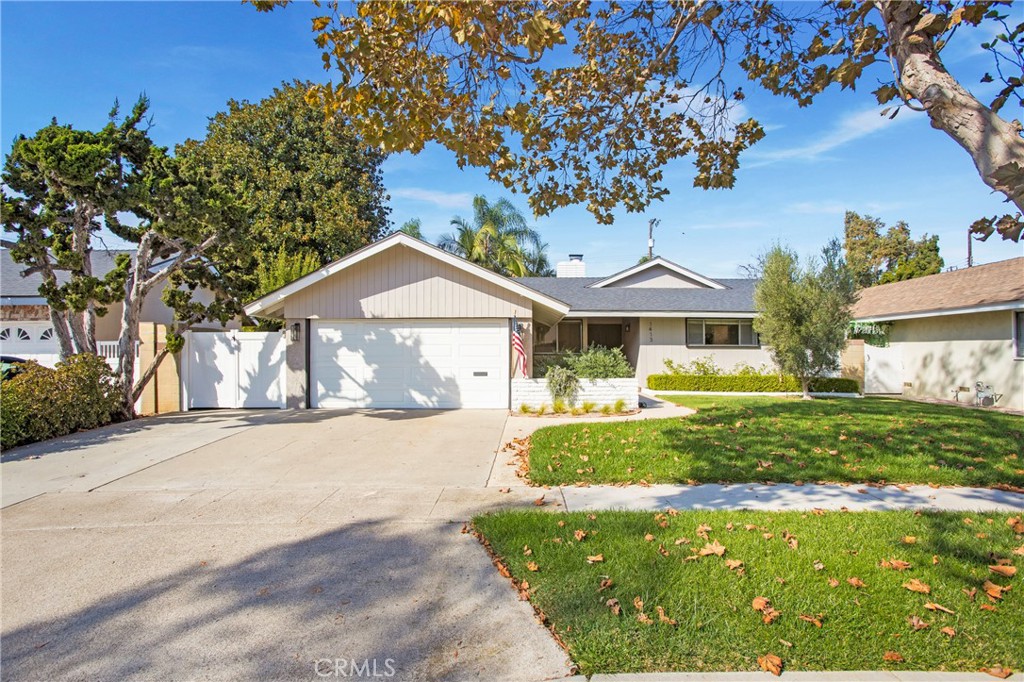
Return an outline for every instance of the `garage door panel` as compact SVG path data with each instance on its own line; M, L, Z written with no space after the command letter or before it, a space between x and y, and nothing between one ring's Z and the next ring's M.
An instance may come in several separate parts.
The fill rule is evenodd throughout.
M394 321L360 321L316 322L311 353L315 403L319 407L508 407L508 329L506 320L474 321Z

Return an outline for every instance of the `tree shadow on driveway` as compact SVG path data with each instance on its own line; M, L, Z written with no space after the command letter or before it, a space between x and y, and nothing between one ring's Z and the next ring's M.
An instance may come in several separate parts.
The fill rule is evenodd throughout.
M461 534L459 525L387 521L355 522L328 530L302 525L193 525L12 531L5 536L2 664L5 679L319 679L314 664L334 672L335 661L371 662L384 672L389 658L397 679L541 679L566 675L565 656L496 572L472 536Z

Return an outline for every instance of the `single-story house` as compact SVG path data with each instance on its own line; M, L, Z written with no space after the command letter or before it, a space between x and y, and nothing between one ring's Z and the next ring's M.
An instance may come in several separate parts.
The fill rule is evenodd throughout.
M996 405L1024 410L1024 257L872 287L863 291L852 313L856 322L880 324L885 331L889 346L896 355L890 371L900 373L893 384L906 396L966 401L973 400L975 383L979 381L1003 396ZM864 373L871 374L871 358L868 354Z
M607 277L586 277L582 255L559 264L557 278L507 278L400 232L361 249L247 305L248 315L283 320L286 327L286 403L288 407L509 407L512 369L511 334L513 319L521 326L529 373L534 354L581 349L593 344L622 348L636 368L637 387L645 385L648 374L663 372L665 358L681 362L712 355L720 366L771 364L754 331L753 280L712 279L659 257Z

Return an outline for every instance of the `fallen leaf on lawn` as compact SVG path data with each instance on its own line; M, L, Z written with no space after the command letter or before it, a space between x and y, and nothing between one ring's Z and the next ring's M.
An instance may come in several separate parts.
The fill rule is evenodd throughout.
M762 535L765 540L770 540L774 538L774 534L769 532L766 532L762 534Z
M998 610L997 607L996 607L991 604L987 603L982 603L979 608L982 610L991 611L993 612Z
M696 531L697 535L705 539L709 539L708 532L712 530L712 527L706 524L700 524Z
M956 636L956 629L947 626L940 629L940 632L952 638Z
M644 613L640 613L637 615L637 619L641 624L649 625L653 623L652 619Z
M1006 587L995 584L990 581L986 580L982 587L983 591L993 600L1002 599L1002 592L1009 591L1010 587Z
M938 555L933 555L932 560L932 564L935 565L939 564L939 559Z
M762 620L764 624L770 624L776 620L780 615L781 617L781 612L769 606L762 611Z
M922 630L930 627L930 623L927 622L921 619L916 615L908 617L908 622L915 631Z
M905 544L916 544L917 540L916 536L904 536L901 541Z
M648 542L654 541L655 537L655 536L649 533L644 536L644 540Z
M788 648L792 648L793 644L792 643L788 641L783 639L779 639L779 642L784 646Z
M658 549L659 554L663 556L667 557L670 555L669 551L665 548L663 544L659 544Z
M607 605L615 616L619 616L621 613L621 606L619 600L615 598L612 598L606 601L606 607Z
M722 545L721 545L716 538L712 543L707 543L699 552L699 556L704 556L715 555L720 557L724 555L726 548Z
M1017 573L1017 568L1009 565L990 565L989 568L990 571L1004 577L1012 577Z
M776 582L778 582L780 584L786 584L786 580L784 578L780 577L776 577Z
M1012 531L1019 534L1024 534L1024 522L1022 522L1021 517L1012 517L1007 519L1006 524L1011 527Z
M812 624L821 629L822 625L820 618L813 616L805 614L800 614L798 619Z
M757 660L761 669L776 676L780 676L782 671L783 663L780 657L773 654L768 654L763 656L759 656Z
M609 578L601 579L598 591L599 592L603 591L609 588L613 585L613 580Z
M528 562L527 561L526 567L529 571L534 572L535 572L539 571L539 567L537 563L532 561Z
M944 612L950 614L954 614L954 611L934 602L927 602L923 605L925 609Z
M880 564L881 568L896 570L901 571L911 568L911 564L909 562L897 559L893 559L889 560L882 560Z
M858 577L852 577L847 579L847 582L855 588L860 589L866 587L866 584Z
M724 560L726 567L730 570L734 570L743 567L744 563L743 561L735 559Z
M527 545L524 545L523 550L524 557L525 556L529 556L533 554L533 550Z
M603 554L599 554L595 555L587 556L587 562L591 564L603 562L604 560Z
M821 571L825 568L824 564L820 561L815 561L813 564L813 568L817 571Z
M665 613L664 609L660 606L656 606L656 610L658 614L659 620L662 623L672 625L676 625L677 621L668 617Z
M835 579L834 577L830 577L828 580L829 585L833 588L838 587L840 583L839 580Z
M544 495L542 495L542 496L534 500L533 504L536 506L542 506L545 504Z
M930 594L931 589L929 585L915 578L903 584L904 588L913 592L925 594Z
M770 600L764 597L759 596L754 598L751 604L752 608L756 611L762 611L770 605Z
M676 539L674 544L678 546L678 545L685 544L690 544L690 539L685 537L681 537L681 538Z
M1013 550L1013 554L1018 555L1024 555L1024 545L1021 545L1021 546Z
M898 652L892 651L886 651L883 655L883 660L890 662L903 662L904 658Z
M992 676L1002 679L1009 677L1012 673L1011 668L1005 668L1000 665L996 665L989 668L981 668L981 672L984 672Z
M638 596L633 599L633 604L636 610L642 612L644 607L644 603L642 599Z
M578 542L584 540L587 536L587 532L580 529L574 530L574 537Z
M968 598L971 602L974 602L977 591L976 587L969 589L963 588L962 591Z
M758 526L754 524L745 524L743 528L747 531L753 531L758 529Z

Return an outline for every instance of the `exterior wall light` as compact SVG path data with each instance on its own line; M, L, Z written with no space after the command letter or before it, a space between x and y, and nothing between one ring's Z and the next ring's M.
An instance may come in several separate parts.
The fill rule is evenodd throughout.
M295 342L299 340L300 324L299 322L294 322L290 327L289 335L290 341Z

